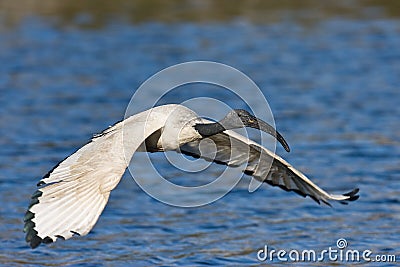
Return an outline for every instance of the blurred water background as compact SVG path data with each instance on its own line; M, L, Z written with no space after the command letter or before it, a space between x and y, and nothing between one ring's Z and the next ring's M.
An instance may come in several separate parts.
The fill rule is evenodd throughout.
M0 8L0 264L6 266L28 265L48 266L63 265L95 266L258 265L257 251L267 245L272 249L313 249L319 251L336 246L337 238L346 238L349 249L371 250L374 254L395 254L400 262L400 182L400 88L400 1L376 1L172 1L21 1L1 0ZM232 65L245 73L257 83L268 99L279 130L287 139L293 150L288 154L280 147L277 152L327 190L340 193L360 186L360 199L348 206L336 205L332 208L318 205L311 200L266 185L252 194L247 191L248 179L244 179L231 193L211 205L188 209L167 206L147 196L126 173L122 182L111 195L109 203L90 235L30 250L24 240L22 219L38 180L59 161L85 143L92 135L121 119L132 94L141 83L158 71L168 66L190 60L210 60ZM186 174L170 166L161 155L153 158L162 171L177 180L185 180ZM208 181L219 168L213 167L205 174L190 177L199 181ZM230 102L230 96L211 91L209 97L218 96ZM394 263L376 263L377 266L390 266ZM139 170L138 175L146 176L146 170ZM359 262L363 267L372 263ZM327 262L313 264L325 266Z

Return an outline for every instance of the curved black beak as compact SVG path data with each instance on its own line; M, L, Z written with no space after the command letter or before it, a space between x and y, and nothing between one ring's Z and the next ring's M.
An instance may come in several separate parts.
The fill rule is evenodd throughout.
M277 131L269 124L262 120L254 116L245 110L239 109L235 109L228 113L220 122L201 124L197 124L193 127L204 137L206 137L214 135L230 129L242 128L243 126L258 129L267 133L275 137L287 152L291 152L288 144L281 134Z
M275 137L282 146L287 152L290 152L290 148L288 144L282 135L277 131L269 124L264 121L253 116L252 115L249 119L244 121L245 120L241 119L245 126L261 130Z

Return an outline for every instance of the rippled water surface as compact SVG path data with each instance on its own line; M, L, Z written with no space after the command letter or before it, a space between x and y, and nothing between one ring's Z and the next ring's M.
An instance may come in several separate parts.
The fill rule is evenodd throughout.
M298 24L289 20L279 23L259 24L238 20L208 23L110 23L100 28L58 27L37 17L31 17L12 27L3 29L0 34L0 234L1 240L0 263L9 266L22 264L39 265L123 266L128 265L258 265L257 251L265 245L272 249L312 249L319 251L336 246L337 238L346 238L351 249L370 250L375 254L395 254L400 262L400 199L400 123L400 19L359 20L331 18L310 26ZM147 196L126 173L121 183L111 195L109 203L90 235L30 250L24 240L22 219L38 180L60 160L85 143L92 135L121 119L132 94L143 81L162 68L188 60L210 60L232 65L250 76L264 92L274 113L277 127L291 145L293 151L289 154L279 147L277 152L327 190L340 193L360 187L360 200L345 206L336 204L331 208L266 185L252 194L247 191L248 179L244 179L231 193L213 204L198 208L179 208L167 206ZM161 171L178 180L186 176L169 165L162 156L153 156ZM208 181L217 168L200 175L195 179ZM211 90L209 95L230 101L229 97ZM146 171L139 168L138 175L146 176ZM172 98L166 102L180 102Z

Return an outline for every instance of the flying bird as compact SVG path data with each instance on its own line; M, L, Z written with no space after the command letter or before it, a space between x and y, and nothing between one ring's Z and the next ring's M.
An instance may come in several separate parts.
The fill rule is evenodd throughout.
M110 193L118 184L135 152L151 152L174 151L232 167L245 166L243 172L262 182L279 187L287 191L293 191L304 197L309 196L318 203L322 202L329 205L329 201L336 201L343 204L358 199L358 189L341 195L331 194L323 190L283 159L268 149L231 130L246 127L255 128L274 136L287 152L291 151L286 141L272 126L244 110L231 110L222 120L215 122L200 117L192 110L182 105L171 104L155 107L131 116L96 135L85 145L62 161L46 174L39 182L37 191L32 195L30 205L24 217L26 240L33 249L43 243L51 243L59 239L68 239L75 235L86 236L94 226L107 203ZM216 151L213 157L199 148L201 140L211 140Z

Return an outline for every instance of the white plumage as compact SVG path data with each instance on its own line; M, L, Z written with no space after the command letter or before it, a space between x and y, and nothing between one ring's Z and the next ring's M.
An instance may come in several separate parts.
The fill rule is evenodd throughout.
M288 191L294 191L303 196L309 196L319 203L321 201L327 204L331 200L343 203L357 199L358 188L344 195L332 195L318 187L303 174L277 155L253 141L231 130L245 126L261 129L275 136L288 151L289 149L284 139L267 124L242 110L231 112L220 122L215 123L197 116L195 112L181 105L172 104L156 107L134 115L116 124L97 135L88 143L54 167L37 185L41 187L33 194L31 204L25 216L25 225L26 239L33 249L42 243L53 243L57 238L68 239L75 235L86 235L94 226L107 203L110 193L119 182L135 151L148 151L152 152L173 150L210 161L235 167L247 164L244 172L260 181L276 186ZM206 153L200 154L199 144L202 139L202 151L207 151L207 142L214 142L210 148L216 148L215 158L208 158ZM272 166L266 162L272 162ZM231 158L232 153L235 157Z

